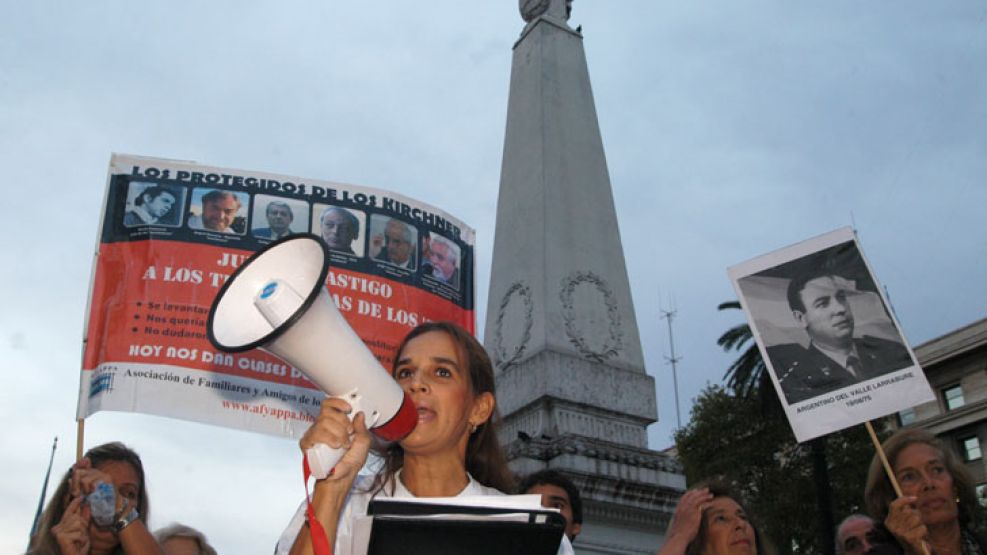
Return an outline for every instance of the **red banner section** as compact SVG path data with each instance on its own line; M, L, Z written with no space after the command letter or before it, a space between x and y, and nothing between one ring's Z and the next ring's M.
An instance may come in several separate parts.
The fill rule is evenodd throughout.
M84 356L84 370L93 370L103 362L173 365L291 385L314 387L279 359L258 350L237 354L218 352L206 338L206 323L213 298L227 278L250 253L226 248L167 241L148 240L107 244L102 246L95 278L87 343ZM468 329L473 326L474 314L418 288L380 277L331 267L326 285L340 312L386 368L390 367L394 351L405 334L420 322L444 320L452 321Z

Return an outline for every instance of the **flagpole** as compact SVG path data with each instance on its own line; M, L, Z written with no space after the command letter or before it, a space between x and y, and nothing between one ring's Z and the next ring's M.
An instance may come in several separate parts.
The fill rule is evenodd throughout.
M84 419L77 419L77 434L76 457L76 462L80 461L83 457L84 435Z
M32 538L35 536L43 509L48 484L53 464L53 460L57 446L58 437L56 436L53 441L48 468L44 479L41 493L34 520L30 531L28 549L30 550Z

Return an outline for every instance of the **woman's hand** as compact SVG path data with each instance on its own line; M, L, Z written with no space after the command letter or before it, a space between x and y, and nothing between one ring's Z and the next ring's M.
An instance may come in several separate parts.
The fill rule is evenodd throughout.
M347 416L352 410L351 406L343 399L326 397L322 402L320 412L316 420L305 433L299 443L303 452L317 444L322 443L336 449L342 448L347 450L327 477L316 482L311 503L316 517L324 529L330 546L335 545L338 520L348 493L359 471L366 461L371 443L371 438L366 426L363 412L358 413L351 422ZM314 553L312 532L306 522L290 550L293 555Z
M52 527L51 532L54 537L62 555L87 555L90 549L89 526L88 518L83 515L81 497L75 496L68 505L59 523Z
M706 487L687 491L680 499L677 505L670 524L666 532L666 542L659 553L663 555L679 555L684 553L687 547L695 538L700 528L702 520L702 514L706 507L712 500L713 496Z
M114 515L118 514L123 510L125 501L122 495L119 494L111 476L107 473L92 467L91 462L88 458L83 458L74 465L70 485L73 495L84 496L93 493L100 482L107 484L111 489L114 495L115 504Z
M922 522L920 513L915 504L918 498L912 496L903 496L891 502L888 515L885 521L885 526L905 549L907 554L920 555L926 553L924 543L928 532L926 527Z
M345 453L324 481L337 482L348 490L359 471L366 461L371 443L371 437L366 427L364 413L358 413L351 422L348 415L353 408L343 399L327 397L322 402L319 416L301 438L300 445L303 452L321 442L335 449L346 449Z

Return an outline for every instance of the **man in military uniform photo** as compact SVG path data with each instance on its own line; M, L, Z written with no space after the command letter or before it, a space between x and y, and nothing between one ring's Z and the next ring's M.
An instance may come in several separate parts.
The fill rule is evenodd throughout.
M792 404L912 365L912 361L907 349L898 342L867 335L854 337L854 319L842 278L831 271L820 268L815 271L804 272L792 279L787 288L788 303L797 324L805 330L810 341L808 347L795 343L768 347L768 354L788 403Z

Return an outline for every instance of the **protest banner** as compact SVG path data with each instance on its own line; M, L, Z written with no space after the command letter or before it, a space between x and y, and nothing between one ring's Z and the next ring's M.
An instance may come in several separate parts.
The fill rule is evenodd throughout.
M846 227L759 257L730 268L728 272L749 322L752 332L797 440L801 442L902 410L933 399L933 393L884 296L883 292L864 257L852 228Z
M114 154L111 162L91 282L77 413L80 420L100 410L140 412L289 437L300 436L317 415L322 394L300 371L257 349L237 354L218 351L207 341L206 326L210 305L227 278L254 252L287 234L310 233L321 236L329 246L330 268L325 285L343 316L386 369L399 342L412 327L427 321L451 321L474 331L474 231L456 218L422 202L379 189L264 173L209 167L193 163Z

